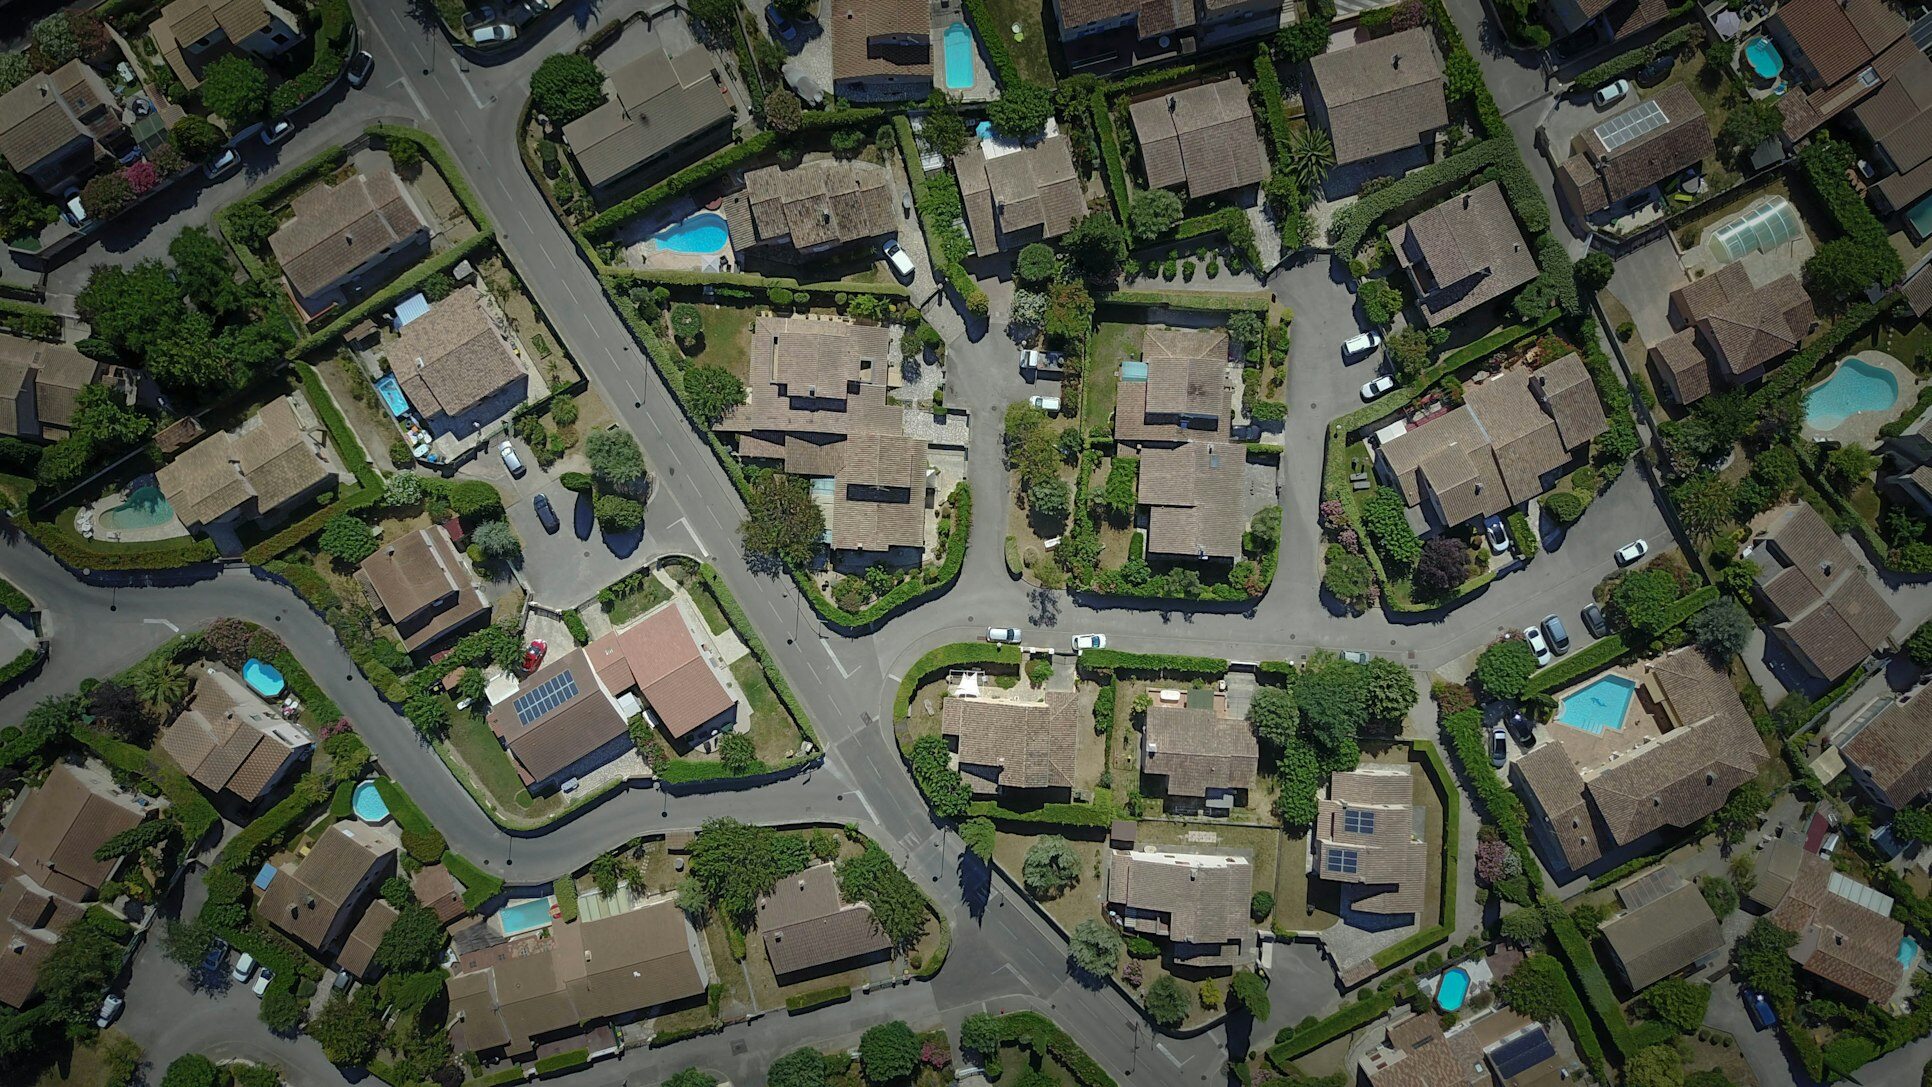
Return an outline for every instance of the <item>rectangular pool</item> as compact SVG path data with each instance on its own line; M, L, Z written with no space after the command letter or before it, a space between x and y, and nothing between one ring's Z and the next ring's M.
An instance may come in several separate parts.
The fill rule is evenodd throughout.
M395 376L391 374L385 374L375 383L375 387L392 416L399 418L410 412L410 405Z
M505 937L548 927L553 923L550 898L520 901L506 906L497 914Z
M1556 721L1596 736L1607 730L1619 730L1623 727L1631 698L1636 688L1636 682L1621 676L1606 675L1562 698Z

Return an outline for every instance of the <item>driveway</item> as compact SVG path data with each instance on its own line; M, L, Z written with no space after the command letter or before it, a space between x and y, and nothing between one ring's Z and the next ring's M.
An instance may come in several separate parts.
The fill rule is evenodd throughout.
M1640 342L1631 344L1629 352L1633 365L1641 365L1645 347L1656 344L1674 334L1668 319L1669 293L1688 282L1672 238L1662 234L1655 240L1625 254L1616 261L1616 271L1608 290L1631 313Z
M519 439L508 438L527 470L521 478L512 478L496 450L498 439L458 471L459 478L481 479L494 485L503 494L509 521L524 545L523 574L534 602L561 609L575 607L643 564L649 556L640 545L644 530L613 536L605 534L596 524L588 495L577 495L564 488L560 477L566 469L585 470L577 454L559 461L547 469L539 467L528 445ZM546 532L536 516L532 500L539 493L547 495L561 523L557 533ZM646 523L651 520L647 503Z

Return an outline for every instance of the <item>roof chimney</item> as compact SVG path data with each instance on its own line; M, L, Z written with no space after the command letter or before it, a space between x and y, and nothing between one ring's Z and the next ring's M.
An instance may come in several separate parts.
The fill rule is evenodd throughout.
M1393 54L1392 59L1392 67L1399 70L1400 65L1402 58L1402 54L1398 52Z

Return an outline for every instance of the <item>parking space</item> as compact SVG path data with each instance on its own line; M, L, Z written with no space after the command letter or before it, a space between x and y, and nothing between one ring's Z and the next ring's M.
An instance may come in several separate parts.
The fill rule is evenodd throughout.
M1669 293L1688 282L1673 240L1667 234L1622 256L1616 263L1616 273L1608 289L1630 313L1642 346L1654 345L1673 333L1668 318Z
M562 472L587 470L580 457L568 457L545 469L539 467L527 445L516 439L493 440L491 448L458 471L459 477L481 479L495 485L504 498L508 517L523 545L522 571L534 602L557 608L575 607L640 565L642 530L608 537L596 524L588 495L577 495L562 487ZM541 493L549 499L560 523L555 534L545 530L537 515L533 500ZM526 471L520 478L512 477L497 450L503 440L509 440Z

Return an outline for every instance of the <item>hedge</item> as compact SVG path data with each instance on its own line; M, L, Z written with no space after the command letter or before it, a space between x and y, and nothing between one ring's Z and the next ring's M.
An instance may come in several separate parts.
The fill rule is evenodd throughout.
M1077 661L1079 668L1090 671L1107 671L1143 674L1223 676L1228 670L1229 663L1226 659L1174 654L1147 654L1105 649L1083 651Z
M1614 632L1575 654L1543 668L1532 674L1528 681L1526 693L1535 694L1557 689L1613 663L1637 648L1629 643L1622 632ZM1716 599L1720 591L1713 585L1704 585L1671 605L1667 612L1666 631L1673 629Z
M846 1002L851 999L851 987L847 985L838 985L831 987L815 990L787 997L785 1003L788 1013L797 1014L832 1004Z
M392 307L399 301L418 290L423 282L433 275L446 272L495 242L494 232L484 229L450 248L428 258L378 292L369 296L337 317L321 329L301 339L288 352L289 357L298 357L329 343L372 314Z
M1284 1073L1294 1074L1288 1066L1290 1061L1372 1022L1393 1008L1395 1001L1391 993L1374 992L1303 1029L1287 1027L1278 1032L1275 1045L1267 1050L1268 1062Z
M1019 646L978 642L960 642L939 647L924 654L909 668L900 682L895 701L895 721L909 716L911 698L921 684L934 674L964 664L989 664L1019 667L1022 656Z
M829 600L805 572L795 568L791 572L796 587L828 623L850 628L863 627L890 616L902 606L922 596L950 588L962 572L971 524L971 492L967 483L962 481L955 486L949 500L953 506L953 525L946 542L946 550L939 567L922 569L920 573L895 586L883 596L856 613L847 611Z
M0 328L4 328L24 337L52 342L60 342L64 325L63 319L57 313L38 305L0 298Z
M1215 312L1244 312L1265 313L1271 304L1268 292L1167 291L1148 289L1130 289L1095 292L1095 304Z
M1518 854L1526 872L1538 872L1540 865L1529 845L1526 832L1528 815L1521 801L1490 765L1480 710L1471 709L1443 718L1440 726L1449 739L1457 761L1461 764L1464 780L1476 795L1488 817L1487 821Z
M343 781L338 784L331 798L330 809L331 818L338 821L350 818L353 813L353 793L358 783L353 781Z
M1664 35L1648 45L1621 53L1579 74L1570 84L1572 89L1579 88L1593 89L1621 76L1641 68L1660 56L1678 51L1692 42L1693 37L1700 39L1704 36L1701 28L1695 25L1686 25Z
M399 785L387 777L374 778L378 792L402 831L402 845L412 858L423 864L437 863L447 852L446 842L427 817Z
M382 491L381 486L357 490L340 498L336 502L320 507L304 517L248 547L244 552L244 559L251 565L263 566L318 533L328 521L338 514L355 512L372 507L381 499Z
M1125 223L1129 216L1133 192L1127 173L1104 89L1096 87L1091 97L1090 106L1093 127L1098 145L1107 183L1107 189L1113 200L1118 218Z
M1578 994L1567 972L1559 971L1551 975L1561 981L1560 1005L1563 1017L1574 1042L1585 1063L1599 1082L1606 1082L1604 1075L1606 1056L1602 1043Z
M502 1087L507 1084L523 1082L527 1077L526 1071L522 1066L513 1066L498 1071L498 1072L464 1081L461 1087Z
M359 485L365 488L381 486L382 478L371 463L357 436L313 367L303 362L297 362L295 366L306 397L327 430L339 456L348 464Z
M977 41L1002 86L1010 86L1023 80L1007 48L1002 24L991 15L984 0L964 0L964 10L975 31Z
M563 611L562 620L576 645L580 646L587 645L590 639L587 628L578 612L574 609Z
M484 871L462 856L452 851L445 851L442 863L456 879L464 885L465 891L462 897L466 908L474 911L501 892L504 885L502 880Z
M1512 140L1492 138L1465 149L1440 162L1414 170L1392 184L1363 197L1336 214L1329 227L1328 236L1336 252L1346 258L1356 253L1380 219L1403 205L1422 198L1434 190L1457 184L1480 171L1519 154Z
M1280 82L1273 54L1267 44L1258 47L1254 61L1255 78L1253 95L1260 100L1262 116L1270 137L1271 162L1276 169L1280 169L1289 154L1289 142L1292 131L1285 105L1285 93Z
M687 167L668 178L610 207L582 224L581 232L585 237L594 239L611 231L662 202L696 188L769 150L781 140L777 133L766 130Z
M1507 348L1521 339L1533 335L1556 321L1561 314L1559 310L1547 310L1534 322L1505 326L1440 357L1416 384L1426 386L1442 374L1452 373L1466 365L1483 360L1497 351Z
M788 711L803 736L817 747L823 747L803 707L774 659L744 612L713 566L701 563L698 568L699 575L723 611L734 632L758 660L769 682Z
M670 269L610 268L611 277L639 282L694 288L688 294L693 297L701 296L702 288L709 286L737 286L769 293L777 288L793 292L863 294L899 301L910 299L910 289L896 282L850 283L844 281L804 282L792 278L743 272L699 272Z
M1044 1015L1029 1010L1001 1015L998 1020L1007 1042L1049 1056L1072 1077L1076 1087L1115 1087L1116 1081L1060 1027Z
M55 558L71 568L86 570L145 570L170 569L219 560L218 549L212 540L204 538L176 539L123 544L89 539L79 535L72 526L77 507L61 511L52 522L20 517L14 522Z
M4 689L29 671L39 663L46 651L42 646L37 646L24 650L11 661L0 667L0 689Z
M556 1073L574 1070L590 1064L588 1048L580 1048L537 1059L533 1066L535 1076L542 1077Z
M1581 983L1584 996L1595 1018L1605 1029L1620 1059L1627 1059L1643 1046L1634 1038L1609 979L1597 961L1588 942L1566 912L1559 905L1545 911L1556 942L1576 979Z
M1004 807L995 801L982 800L970 802L967 815L982 817L1009 823L1052 826L1065 826L1105 828L1122 814L1112 803L1109 794L1105 803L1101 802L1106 790L1096 790L1095 802L1089 803L1048 803L1036 809L1017 810Z

